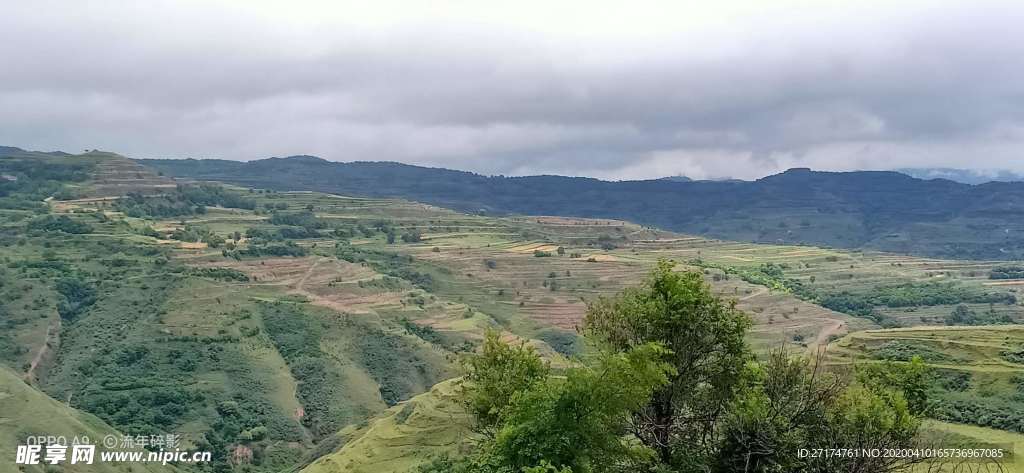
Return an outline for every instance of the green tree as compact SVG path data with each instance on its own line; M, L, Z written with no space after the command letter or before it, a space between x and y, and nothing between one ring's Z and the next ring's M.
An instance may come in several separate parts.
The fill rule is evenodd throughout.
M414 243L422 241L422 233L418 230L413 229L409 231L402 234L401 238L404 243Z
M420 471L448 471L482 473L543 472L593 472L614 471L626 465L648 462L655 455L645 446L627 440L632 413L645 406L654 390L667 384L673 369L662 361L668 352L656 344L646 344L622 353L601 352L584 364L567 369L563 376L552 376L548 367L532 348L504 344L494 332L488 334L480 353L470 357L463 395L469 409L476 420L477 430L485 434L476 454L456 462L442 457Z
M97 291L93 285L76 277L64 277L57 281L55 287L57 291L61 296L61 300L58 305L58 312L61 317L66 320L73 320L88 310L97 300Z
M672 262L662 260L640 286L626 289L615 297L600 299L589 307L585 319L585 332L618 352L625 352L648 343L660 344L670 352L666 360L674 370L667 385L654 392L650 401L634 415L633 432L641 442L656 451L660 462L679 469L694 463L704 463L713 450L716 427L726 408L736 396L745 366L751 358L743 337L751 323L749 318L735 307L735 302L727 302L714 295L699 271L676 272Z
M857 372L858 383L850 386L845 375L823 370L819 359L812 360L792 356L782 349L770 352L766 362L749 364L744 389L729 407L722 426L721 439L713 465L715 471L726 472L875 472L898 471L908 466L904 459L858 458L817 458L799 455L800 449L899 449L913 446L916 440L918 425L912 405L904 396L904 387L922 386L921 369L915 365L907 369L880 368L869 374ZM917 388L913 387L906 391L914 394Z
M915 445L920 422L914 415L900 392L892 390L879 391L856 384L842 393L828 411L824 422L805 443L806 447L812 448L886 450L907 448ZM816 458L811 460L803 471L815 472L880 472L909 471L907 467L916 460L881 456L857 456L846 458Z
M615 467L638 462L653 456L648 448L625 442L624 437L629 433L630 415L644 406L654 390L667 384L672 369L661 361L667 352L653 343L637 347L625 353L602 353L593 365L568 369L564 378L551 377L513 396L494 441L488 452L491 463L509 467L514 471L531 468L544 463L578 472L614 471Z
M973 325L976 321L976 314L967 306L963 304L959 304L954 309L945 319L946 325Z
M899 392L906 401L911 412L915 415L922 415L928 413L930 406L928 396L928 391L934 380L932 371L920 356L913 356L909 362L903 363L888 361L863 365L858 367L857 378L859 383L878 393L883 393L889 390Z
M462 393L468 409L476 421L476 431L492 437L505 408L509 405L514 395L530 388L533 384L546 379L550 372L550 366L541 359L534 349L523 344L514 347L502 341L497 331L489 331L486 335L480 353L467 359Z

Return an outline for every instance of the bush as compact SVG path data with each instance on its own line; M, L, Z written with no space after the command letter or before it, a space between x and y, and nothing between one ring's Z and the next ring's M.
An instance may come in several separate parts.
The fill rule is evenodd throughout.
M1024 278L1024 266L1000 266L994 268L990 271L989 278L992 279L1020 279Z
M871 353L874 358L891 361L900 361L909 362L916 356L927 362L934 363L946 363L958 361L949 355L925 346L912 345L902 341L888 341L880 346L870 349Z
M305 227L309 229L321 229L326 227L326 223L316 217L314 213L309 211L287 213L285 212L274 212L269 220L270 224L298 227Z
M97 297L95 288L89 283L73 277L65 277L57 281L56 285L56 289L63 299L58 305L58 312L63 319L68 320L73 320L80 316L96 302Z
M414 243L422 241L422 235L420 231L416 230L412 230L401 235L401 240L406 243Z
M194 215L206 213L206 207L213 206L251 210L255 209L255 202L245 198L220 186L203 184L199 185L178 186L174 192L166 195L146 196L136 193L131 193L115 202L115 208L131 217L142 218L163 218Z
M967 303L999 303L1012 304L1016 303L1016 298L1013 294L998 292L988 292L952 283L906 283L897 285L878 287L869 292L859 293L845 291L824 297L821 301L821 305L832 310L858 316L872 316L874 307L881 306L896 308L923 306L948 305Z
M194 276L202 277L224 281L248 282L250 279L245 273L231 268L213 267L209 268L190 268L187 273Z
M274 257L283 257L287 256L296 257L300 257L308 255L308 250L290 241L280 244L254 245L245 249L226 252L227 256L236 258L247 257L263 257L267 256Z
M92 228L88 224L74 220L64 215L58 216L49 215L37 218L28 223L28 230L32 231L55 232L60 232L72 234L87 234L92 232Z
M1015 350L1006 350L1001 352L1001 356L1008 361L1015 363L1024 365L1024 345Z
M564 330L551 328L543 330L538 334L538 338L546 343L550 346L557 352L567 356L573 356L578 354L582 348L582 339L575 333Z

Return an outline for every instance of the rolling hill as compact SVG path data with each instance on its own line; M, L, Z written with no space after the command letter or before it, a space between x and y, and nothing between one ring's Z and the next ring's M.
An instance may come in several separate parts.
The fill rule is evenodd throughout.
M111 428L128 433L176 432L191 445L217 451L217 466L250 471L403 471L442 453L459 453L465 436L450 379L459 375L459 357L473 351L487 329L498 329L506 340L527 342L559 367L587 351L576 331L589 302L634 284L663 257L702 274L717 294L732 300L755 321L748 338L756 350L784 344L804 353L829 345L858 357L862 341L897 337L883 326L937 331L956 315L960 324L996 325L979 345L982 349L957 354L967 365L987 363L1002 351L1013 351L1024 309L1016 295L1023 284L1013 262L926 258L874 251L728 241L684 234L610 218L500 215L459 211L406 199L288 190L169 179L159 171L112 153L92 152L76 155L16 151L0 158L0 173L18 178L0 183L0 361L18 382L31 409L61 400L72 413L87 412ZM1002 402L1017 403L1010 388L1020 367L1009 364L991 405L970 408L994 409ZM276 160L285 174L298 163L326 165L313 158ZM13 423L0 423L0 435L20 435ZM1015 426L947 417L1013 431ZM12 418L13 406L0 404L0 417ZM962 340L941 340L936 351ZM961 398L982 388L978 381Z
M991 182L977 186L939 179L926 181L895 172L817 172L800 168L754 181L695 181L665 180L610 182L587 178L555 176L504 177L383 162L338 163L307 156L241 162L217 160L145 160L146 165L177 177L220 181L280 190L307 190L349 195L404 198L465 211L504 214L551 215L621 219L681 232L731 240L868 249L940 257L972 259L1020 259L1024 255L1024 183Z

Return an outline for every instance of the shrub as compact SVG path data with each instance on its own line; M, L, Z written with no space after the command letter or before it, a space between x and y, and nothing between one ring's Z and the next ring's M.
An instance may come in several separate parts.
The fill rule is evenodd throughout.
M68 320L73 320L82 314L97 301L96 289L90 284L77 278L71 277L66 277L58 280L56 284L56 290L62 296L62 300L58 305L58 312L63 319Z
M989 278L992 279L1020 279L1024 278L1024 266L1000 266L994 268L990 271Z
M49 215L37 218L28 223L28 230L32 231L55 232L60 232L72 234L87 234L92 232L92 227L85 223L77 221L63 215L59 216Z

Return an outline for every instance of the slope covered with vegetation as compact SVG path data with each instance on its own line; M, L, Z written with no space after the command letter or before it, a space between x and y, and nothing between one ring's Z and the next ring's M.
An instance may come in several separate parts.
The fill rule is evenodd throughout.
M750 182L675 181L669 180L618 182L556 176L502 177L392 163L359 162L337 163L307 156L240 162L212 160L146 160L146 164L174 176L216 180L282 190L311 190L349 195L404 198L469 211L623 219L667 229L739 241L821 245L843 248L862 248L932 256L972 259L1010 259L1024 256L1021 220L1024 183L989 183L975 186L944 180L923 180L892 172L863 172L833 173L796 169Z
M67 439L88 438L95 444L99 444L105 436L114 435L120 438L120 433L97 417L80 411L48 397L24 382L16 373L0 365L0 443L4 448L2 471L15 471L8 462L13 459L14 445L25 445L27 437L44 436L62 437ZM175 472L179 470L171 466L143 464L104 463L95 458L92 465L67 465L63 471L72 472L123 473L130 472ZM19 471L36 472L48 471L41 465L33 465Z
M852 364L868 365L887 362L908 362L916 356L935 370L934 381L930 387L932 403L928 410L932 417L946 421L999 429L1024 434L1024 327L1017 325L1002 326L944 327L920 327L885 330L871 330L851 334L837 341L828 352L833 363L846 366Z
M462 374L459 360L477 351L487 331L497 331L504 341L530 346L557 370L572 368L593 351L579 334L589 304L633 286L663 259L675 260L679 268L700 273L716 295L732 300L752 321L745 338L756 354L786 344L795 353L811 352L849 334L875 328L995 324L1007 330L1024 319L1015 262L926 259L888 253L732 242L690 236L617 220L558 217L503 217L460 212L405 200L230 186L214 182L172 181L109 152L71 155L17 152L0 159L0 173L9 176L0 204L0 361L29 383L41 399L57 399L129 434L180 433L188 446L215 451L213 464L180 467L193 470L275 471L345 465L404 469L433 461L440 453L462 453L461 434L433 424L441 416L460 417L447 383L420 397L438 383ZM428 438L439 440L428 449L413 448ZM330 453L335 463L314 460ZM975 422L968 416L944 419Z

